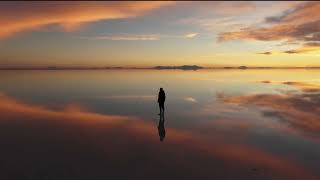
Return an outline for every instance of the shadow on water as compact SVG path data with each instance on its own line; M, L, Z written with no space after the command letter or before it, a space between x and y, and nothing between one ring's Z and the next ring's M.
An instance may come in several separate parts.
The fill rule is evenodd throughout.
M160 112L160 117L158 127L158 131L160 139L160 141L163 141L165 137L166 133L164 123L165 121L164 116L164 112L162 112L161 114Z

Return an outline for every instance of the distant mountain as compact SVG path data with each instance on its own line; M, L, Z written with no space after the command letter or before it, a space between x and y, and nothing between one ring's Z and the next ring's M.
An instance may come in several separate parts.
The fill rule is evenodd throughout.
M202 69L204 68L196 65L184 65L182 66L156 66L152 69L161 69L159 70L164 69L174 69L189 70L195 70Z
M165 66L145 67L132 67L112 66L98 67L100 66L94 67L84 67L86 66L80 67L81 66L75 67L61 67L57 66L39 67L0 67L0 70L129 70L142 69L140 70L147 69L155 69L159 70L166 69L173 69L188 70L209 69L239 69L243 70L250 69L320 69L320 67L315 66L297 67L272 67L256 66L252 67L244 66L228 66L220 67L222 66L210 67L203 67L195 65L184 65L182 66Z
M240 66L237 68L242 69L247 69L249 67L245 66Z

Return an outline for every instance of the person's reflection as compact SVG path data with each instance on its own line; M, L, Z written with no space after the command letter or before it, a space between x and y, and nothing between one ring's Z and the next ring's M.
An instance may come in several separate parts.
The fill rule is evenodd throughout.
M160 139L160 141L163 141L165 137L166 131L165 133L164 120L165 122L164 117L164 112L160 114L160 118L158 126L158 131Z

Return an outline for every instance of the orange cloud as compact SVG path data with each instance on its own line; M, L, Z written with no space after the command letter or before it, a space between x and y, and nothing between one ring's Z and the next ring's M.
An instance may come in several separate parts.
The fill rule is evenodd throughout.
M152 101L156 100L157 97L154 95L121 95L117 96L107 96L102 98L107 99L122 100L135 100L135 101L137 100Z
M318 43L305 43L302 47L295 49L289 50L278 52L269 52L271 51L256 53L259 54L267 55L276 54L298 54L311 52L318 51L320 50L320 44Z
M160 36L158 35L124 35L120 36L99 36L90 38L88 39L105 40L122 41L151 41L160 40Z
M255 10L256 8L256 6L254 2L244 2L246 1L238 2L237 1L231 2L225 2L222 1L218 2L202 2L201 6L197 7L198 2L190 2L190 5L195 8L199 8L202 12L206 12L211 11L219 15L236 15L241 14L246 12Z
M319 32L320 27L318 21L320 21L320 13L317 11L320 7L320 2L307 2L300 5L294 8L290 11L286 11L280 16L270 17L266 18L265 22L273 24L269 27L259 28L249 27L251 28L244 28L240 31L232 32L227 32L220 34L219 40L222 41L240 39L250 39L266 41L301 38L302 37L312 37L313 33Z
M252 94L254 95L235 96L219 97L225 102L230 103L234 103L242 105L267 107L272 108L272 111L264 112L263 111L264 115L278 117L278 118L287 122L294 128L306 133L312 132L317 133L320 129L320 122L318 121L320 112L319 104L320 106L320 100L317 94L280 94Z
M303 82L283 82L283 84L285 84L296 87L297 88L298 88L304 92L320 92L320 84L305 83Z
M275 16L266 18L266 22L274 23L293 24L303 24L307 22L312 22L316 20L319 20L320 16L319 11L320 3L318 2L307 2L305 3L299 4L292 9L286 11L282 13L283 14L279 16Z
M55 24L60 25L67 31L72 31L76 29L84 23L94 22L102 20L129 18L139 16L148 11L171 4L173 2L146 2L140 1L142 2L27 2L15 4L5 3L0 6L0 24L2 28L0 30L0 38L8 37L20 32L33 30L48 25L53 25Z
M170 39L191 39L199 35L197 34L199 33L187 33L189 34L180 35L176 35L158 34L126 34L112 35L102 36L84 37L80 37L84 39L103 40L124 41L153 41L167 38Z
M263 83L267 84L271 83L274 84L284 84L292 86L297 88L303 92L305 93L316 92L320 92L320 84L318 83L314 83L298 82L289 81L285 82L280 81L273 81L266 80L262 81L256 81L259 83Z
M295 26L286 24L282 24L266 28L244 28L240 31L230 32L225 32L221 34L218 38L218 41L221 42L231 40L243 39L252 40L269 41L282 40L286 39L287 40L291 40L295 38L300 35L301 31L305 29L309 29L310 28L305 25L307 24L298 25ZM311 26L316 25L316 23L312 24L309 25Z
M113 116L107 115L109 116L101 115L96 113L92 113L85 111L80 107L75 105L68 106L65 110L61 111L53 111L41 106L32 106L17 101L2 94L0 94L0 111L4 118L9 117L15 113L19 113L19 116L24 116L35 117L38 119L66 119L72 121L85 121L91 119L91 120L107 122L114 123L122 121L130 119L125 116Z
M303 47L295 50L290 50L282 52L289 54L302 53L319 50L319 46L311 45L307 42L319 42L320 22L320 12L319 14L320 2L307 2L298 5L294 8L290 9L290 11L284 11L282 15L278 16L269 17L265 19L266 26L262 28L260 24L259 28L253 27L244 28L239 31L225 32L221 33L218 38L219 42L242 39L249 40L271 41L284 40L291 42L300 42L304 43ZM274 54L271 52L265 52L259 54L267 54L265 55Z
M248 167L255 167L260 168L272 178L285 179L317 179L308 170L294 162L281 156L277 156L247 145L229 144L222 139L213 138L208 141L197 134L181 130L168 128L165 143L160 145L156 137L156 126L131 117L104 115L72 108L60 111L56 111L43 107L22 103L4 95L0 95L0 108L1 116L0 125L2 134L0 138L1 142L8 141L16 148L23 147L24 151L19 151L19 155L12 150L12 146L2 146L0 152L7 152L2 162L7 169L0 176L12 176L10 168L14 168L14 174L27 174L34 178L38 177L37 173L30 174L26 172L36 172L45 166L52 167L46 170L55 170L54 174L59 173L60 168L65 169L71 166L77 169L84 168L86 173L79 171L74 171L75 174L65 174L65 180L76 175L90 177L96 176L103 177L109 177L113 173L117 174L118 166L122 161L128 165L121 167L121 172L130 172L132 168L129 163L133 157L149 157L141 163L134 161L135 166L143 168L145 174L154 173L158 177L162 175L166 176L164 169L148 165L160 163L177 174L188 174L187 179L193 176L225 177L227 172L235 172L234 178L239 178L239 172L245 179L255 179ZM192 168L192 173L184 170L185 165ZM59 168L50 163L58 161ZM10 132L2 128L10 125ZM23 162L32 162L29 166L25 166ZM35 155L29 152L42 152ZM108 172L104 168L108 166ZM13 163L19 160L18 164ZM6 161L6 157L11 161ZM15 132L14 136L10 135ZM8 164L5 162L13 162ZM174 161L167 161L169 159Z

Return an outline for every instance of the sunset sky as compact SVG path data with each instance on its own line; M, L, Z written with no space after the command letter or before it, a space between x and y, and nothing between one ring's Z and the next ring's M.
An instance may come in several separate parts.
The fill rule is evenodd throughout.
M0 67L31 67L54 66L129 66L146 67L158 65L175 65L194 64L204 66L237 66L241 65L254 66L320 66L320 2L167 2L155 2L128 2L0 2Z

